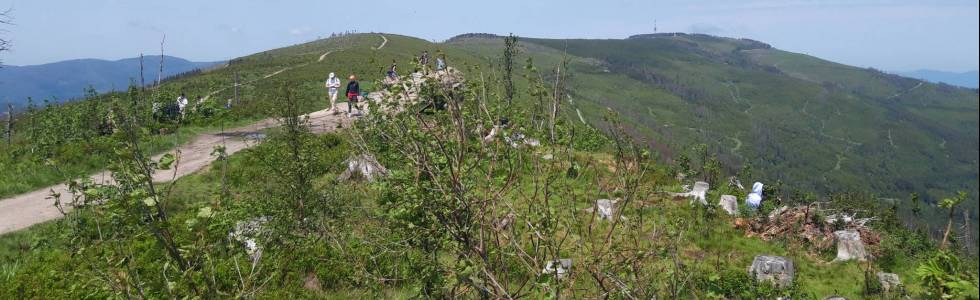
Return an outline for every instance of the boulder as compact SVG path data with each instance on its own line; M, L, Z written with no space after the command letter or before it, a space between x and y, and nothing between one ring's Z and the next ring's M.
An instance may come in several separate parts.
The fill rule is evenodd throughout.
M542 271L543 274L555 274L556 278L561 279L565 277L570 273L572 264L572 259L558 259L546 262L545 268Z
M757 255L748 270L751 275L755 277L757 281L769 281L778 287L787 287L791 285L794 279L795 273L794 263L786 257L777 256Z
M860 261L866 260L866 251L859 232L855 230L842 230L834 232L834 234L837 240L837 256L834 261L846 261L856 259Z
M898 287L902 285L901 281L898 275L893 273L877 272L876 275L882 287L885 292L889 292L894 291L898 289Z
M707 206L708 204L706 200L706 194L709 189L709 184L706 182L699 181L694 184L693 190L686 185L682 186L682 187L685 192L679 193L668 193L673 196L686 197L691 197L690 203L693 204L695 200L701 204Z
M718 206L725 210L729 215L736 215L738 211L738 200L736 196L730 195L722 195L718 203Z
M387 175L388 173L387 169L378 162L372 155L366 154L362 154L347 160L348 169L338 177L338 180L345 181L359 177L364 179L369 182L372 182L376 179Z
M615 207L616 201L607 199L600 199L596 201L596 205L600 219L611 220L615 213Z
M697 181L694 185L693 189L688 193L692 198L691 203L696 200L703 205L708 205L706 198L706 194L709 189L709 183L701 181Z
M839 296L835 295L833 296L829 296L823 299L826 300L848 300L848 299L842 296Z

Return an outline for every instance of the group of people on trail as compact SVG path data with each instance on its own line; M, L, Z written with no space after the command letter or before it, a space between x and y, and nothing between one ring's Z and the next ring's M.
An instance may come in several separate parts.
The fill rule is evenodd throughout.
M349 77L349 81L346 86L345 94L348 101L348 109L347 113L350 117L353 113L353 108L358 108L357 105L360 95L360 87L355 75L351 74ZM330 111L335 114L339 113L336 106L337 97L341 83L341 82L332 71L328 76L324 86L328 89L328 95L330 102Z
M355 75L351 74L347 83L345 92L348 102L348 109L347 113L350 117L354 112L355 107L359 110L358 104L361 96L359 84ZM341 85L341 82L334 72L330 72L325 82L325 87L328 92L328 97L330 104L330 111L335 114L340 112L337 109L337 99ZM387 79L394 81L398 78L398 65L396 60L392 60L391 64L387 69L385 73ZM427 71L429 60L429 54L426 49L418 58L418 63L421 67L423 72ZM446 56L442 55L436 58L436 70L441 71L447 69L445 57Z

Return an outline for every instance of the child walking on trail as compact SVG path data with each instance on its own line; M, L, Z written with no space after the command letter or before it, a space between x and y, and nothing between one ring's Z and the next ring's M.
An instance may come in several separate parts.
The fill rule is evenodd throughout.
M352 74L349 77L349 81L346 87L346 91L345 93L348 99L348 117L352 116L353 108L358 108L357 105L358 98L360 94L359 85L356 79L356 76Z
M335 75L335 73L331 72L328 77L325 83L325 86L328 90L328 96L330 103L330 112L334 114L338 113L336 106L336 102L338 93L341 83L339 79Z

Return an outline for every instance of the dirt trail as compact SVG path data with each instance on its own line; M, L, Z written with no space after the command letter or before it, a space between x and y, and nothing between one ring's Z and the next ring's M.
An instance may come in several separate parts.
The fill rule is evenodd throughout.
M229 155L258 144L261 140L260 131L279 125L275 119L267 119L250 125L229 130L222 133L202 134L190 142L169 153L177 155L179 160L171 170L162 170L155 173L153 177L154 182L167 182L188 175L204 168L216 159L211 154L215 146L224 144ZM32 225L62 217L62 215L54 205L54 199L49 197L52 192L61 194L61 202L69 202L71 197L65 184L59 184L0 201L0 235L26 228ZM309 125L312 132L317 133L331 132L347 124L350 119L340 114L335 115L325 110L309 113ZM111 183L111 173L104 171L90 176L93 181L99 183ZM151 159L158 160L165 154L158 154Z
M377 47L376 46L375 50L379 50L385 47L388 41L388 39L383 35L379 35L383 40L381 44Z
M924 82L923 81L919 81L917 85L904 91L901 91L887 98L889 99L893 99L899 97L912 91L922 86Z
M222 133L204 134L168 153L178 156L179 160L171 170L158 171L153 176L153 182L166 182L195 172L205 167L216 159L211 154L215 146L223 144L226 148L226 153L230 155L259 143L262 130L277 126L277 120L267 119L250 125L229 130ZM71 197L66 184L58 184L27 193L0 200L0 235L29 227L33 225L62 217L61 213L54 205L55 199L49 196L53 194L60 194L60 199L63 203L70 201ZM350 121L342 114L333 115L325 109L307 115L311 132L317 133L331 132ZM111 173L103 171L89 177L94 183L112 183ZM299 65L285 68L241 84L248 84L275 76L292 69L310 64L305 63ZM328 51L319 57L317 62L323 61L332 51ZM207 94L206 98L231 87L226 87ZM151 158L157 161L165 154L160 154ZM387 39L382 35L384 40L379 49L387 43Z
M333 52L334 51L328 51L323 54L318 58L317 62L322 62L327 56Z

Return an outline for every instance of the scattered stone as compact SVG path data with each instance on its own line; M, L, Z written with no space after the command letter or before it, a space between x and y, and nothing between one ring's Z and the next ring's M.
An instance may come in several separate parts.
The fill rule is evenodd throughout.
M545 153L542 157L542 159L547 160L551 160L555 157L550 153L546 154Z
M846 261L856 259L860 261L865 261L867 255L859 232L855 230L841 230L833 232L837 240L837 256L834 261Z
M596 206L598 210L597 212L600 219L608 220L612 220L615 213L615 205L618 201L614 200L604 199L600 199L596 201Z
M507 214L502 218L496 222L495 226L494 226L497 231L501 231L507 229L514 221L516 217L517 216L513 213L511 212Z
M876 275L882 287L885 292L889 292L897 290L902 284L900 279L898 275L893 273L877 272Z
M678 172L675 177L675 179L679 181L683 181L688 176L684 173Z
M772 211L768 216L768 218L771 222L774 221L781 216L781 215L789 210L789 206L783 206L779 208Z
M703 205L708 205L708 202L706 200L706 194L709 189L709 185L707 182L699 181L695 183L693 188L689 194L692 198L691 203L693 204L694 200L696 200Z
M304 280L304 288L308 290L318 292L322 291L321 284L321 283L317 275L313 272L309 272Z
M795 270L793 262L784 257L778 256L757 255L749 268L749 273L755 277L757 281L770 281L778 287L787 287L792 284L795 274Z
M723 209L730 215L736 215L738 211L738 200L736 196L732 195L722 195L719 200L718 205Z
M247 221L241 221L237 222L234 229L229 234L229 239L242 243L246 250L246 252L251 258L254 264L262 257L262 248L258 241L261 236L265 234L264 224L268 222L270 218L263 216Z
M825 300L848 300L848 299L842 296L841 296L833 295L835 296L830 296L823 299Z
M341 181L346 181L358 177L362 178L369 182L372 182L376 179L387 175L388 173L387 169L378 162L372 155L366 154L362 154L347 160L348 169L337 178Z
M673 196L688 197L692 197L690 203L693 204L695 200L696 200L703 205L707 206L708 204L706 200L706 194L709 189L709 184L706 182L699 181L694 184L694 189L689 189L689 186L685 185L681 188L686 191L682 193L668 193Z
M736 176L731 176L729 179L729 186L734 188L738 188L739 190L743 190L745 189L740 180L735 177Z
M561 279L567 276L568 273L570 273L572 265L572 259L558 259L556 260L548 261L545 267L542 271L543 274L555 274L556 278Z

